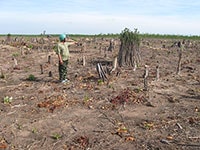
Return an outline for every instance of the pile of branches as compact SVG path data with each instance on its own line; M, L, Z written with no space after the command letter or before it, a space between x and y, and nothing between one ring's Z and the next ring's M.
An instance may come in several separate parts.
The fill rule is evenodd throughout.
M146 99L143 94L137 93L135 91L128 88L125 89L119 93L120 94L110 100L110 101L113 105L117 105L132 104L137 104L142 103L142 104L146 102Z

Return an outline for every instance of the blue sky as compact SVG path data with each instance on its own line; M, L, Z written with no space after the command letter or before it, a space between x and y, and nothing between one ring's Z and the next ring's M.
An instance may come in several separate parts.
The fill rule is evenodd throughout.
M142 33L167 34L192 35L200 35L200 0L122 0L0 0L0 34L5 34L9 33L14 34L40 34L45 30L47 34L56 34L60 33L77 34L95 34L120 33L126 27L132 30L136 28Z

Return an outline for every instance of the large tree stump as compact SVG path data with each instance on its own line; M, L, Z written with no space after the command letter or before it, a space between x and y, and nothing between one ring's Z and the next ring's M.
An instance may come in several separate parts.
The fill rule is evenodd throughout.
M134 68L135 71L141 59L140 55L140 51L139 47L140 43L139 33L136 28L134 32L133 32L126 28L121 32L120 39L121 43L118 55L118 63L120 67L125 66L123 65L135 67Z

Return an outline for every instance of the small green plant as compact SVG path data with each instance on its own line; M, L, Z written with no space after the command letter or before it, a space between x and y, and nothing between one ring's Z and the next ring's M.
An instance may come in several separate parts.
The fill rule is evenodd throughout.
M101 79L98 80L98 85L102 85L103 84L103 80Z
M132 90L136 93L139 93L143 91L144 90L140 88L136 88Z
M19 55L19 53L13 53L12 56L14 57L18 57Z
M88 95L85 95L84 98L84 103L87 103L90 99Z
M5 98L4 96L3 102L4 100L4 104L10 104L12 102L13 98L11 97L6 96Z
M108 88L112 88L112 85L110 84L109 83Z
M34 46L30 44L28 47L28 48L32 49L33 47Z
M62 136L59 134L57 133L51 136L51 137L56 140L60 139Z
M17 129L21 130L22 129L22 125L17 123Z
M27 79L30 81L35 81L36 79L36 77L32 74L31 73Z
M146 123L148 122L144 123L144 128L148 130L149 130L153 129L155 125L153 124L155 123Z
M32 131L32 133L37 133L37 129L35 128L33 128Z

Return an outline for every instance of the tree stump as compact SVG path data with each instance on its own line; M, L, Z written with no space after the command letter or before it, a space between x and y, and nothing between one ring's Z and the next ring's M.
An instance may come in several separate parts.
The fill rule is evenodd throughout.
M81 65L85 66L86 64L86 59L84 55L82 57L82 62L83 64Z
M114 51L115 45L114 39L111 39L110 42L108 49L108 51L111 51L112 53L113 49Z
M158 81L160 77L159 65L157 65L156 68L156 81Z
M17 59L14 57L13 56L14 64L13 68L19 70L20 70L19 66L18 65Z
M178 56L179 56L177 69L176 73L177 75L180 74L181 68L182 52L183 50L183 42L182 44L179 40L178 45L179 49L178 50Z
M52 77L53 76L51 71L49 71L49 77Z
M50 65L51 61L51 56L49 54L48 58L48 62Z
M120 39L121 43L118 55L118 63L120 67L125 66L123 65L130 66L134 67L134 70L136 70L137 66L139 63L141 59L140 55L140 51L139 47L140 43L139 33L136 28L134 32L129 30L130 29L125 28L120 35Z
M43 71L43 66L44 65L40 64L41 74L45 73Z
M111 72L115 71L117 67L117 56L118 55L114 56L112 64L112 68Z
M143 77L144 77L144 91L148 91L148 80L149 70L149 66L145 65L145 69Z

